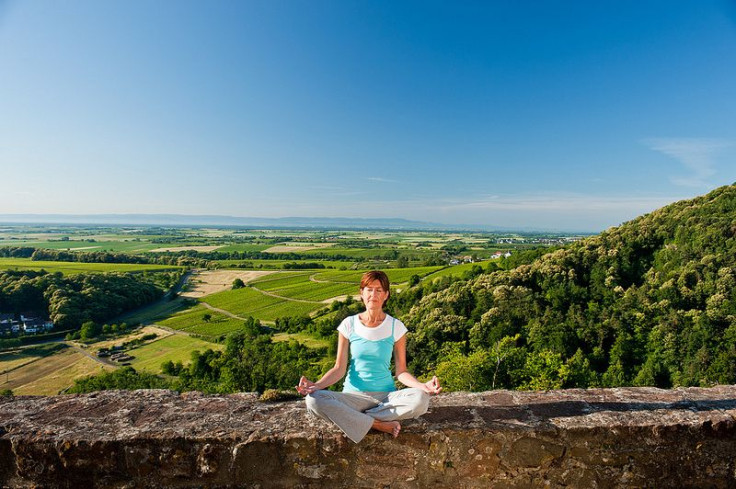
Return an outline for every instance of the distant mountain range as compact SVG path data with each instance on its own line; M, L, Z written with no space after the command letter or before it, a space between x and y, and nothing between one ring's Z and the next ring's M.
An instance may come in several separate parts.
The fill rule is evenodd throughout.
M475 225L453 225L395 218L356 218L300 217L266 218L211 215L147 214L92 214L86 215L64 214L0 214L0 224L42 224L75 225L190 226L213 226L303 229L357 229L411 230L474 231L512 231L531 232L540 230L520 227L512 230L499 227Z

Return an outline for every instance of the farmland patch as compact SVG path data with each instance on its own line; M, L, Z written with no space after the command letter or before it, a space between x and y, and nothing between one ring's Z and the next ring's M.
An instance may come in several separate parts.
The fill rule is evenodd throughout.
M188 246L168 247L158 248L150 250L152 252L177 252L186 251L209 252L214 251L222 247L216 245L214 246Z
M187 363L190 361L192 352L196 350L203 352L208 349L217 350L225 349L223 345L212 343L185 335L181 334L175 334L157 341L152 342L135 349L129 350L129 354L135 358L130 362L136 370L157 373L161 373L161 364L167 361Z
M256 279L272 273L272 271L247 271L225 270L208 270L195 273L193 273L189 280L189 290L180 294L185 297L198 298L227 290L232 288L232 284L235 279L240 278L245 284Z

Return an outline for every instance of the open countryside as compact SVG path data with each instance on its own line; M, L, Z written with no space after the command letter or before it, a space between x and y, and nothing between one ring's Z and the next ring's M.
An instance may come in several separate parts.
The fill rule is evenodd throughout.
M299 317L328 318L335 314L333 305L356 299L361 275L366 269L385 269L396 292L418 282L465 275L507 260L493 257L541 247L548 247L581 238L573 235L500 235L476 233L361 231L246 230L183 228L166 229L138 228L60 227L8 226L0 229L0 271L58 273L67 276L83 274L143 274L165 294L156 302L109 319L105 325L126 323L132 330L103 334L87 340L52 338L52 342L34 347L32 334L22 338L32 344L5 348L0 357L0 388L18 394L48 395L66 391L80 378L128 366L159 375L165 362L189 364L193 352L223 349L225 337L242 330L245 321L252 318L273 329L281 318ZM275 330L274 342L294 341L325 353L331 342L318 335ZM114 348L125 352L124 361L114 361L103 355ZM173 284L171 272L176 272L182 279Z

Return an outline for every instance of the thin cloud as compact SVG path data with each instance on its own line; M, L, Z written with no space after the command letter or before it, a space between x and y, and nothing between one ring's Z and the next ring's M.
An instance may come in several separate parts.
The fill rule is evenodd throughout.
M368 177L367 179L370 181L382 183L398 183L398 181L390 179L388 179L380 177Z
M678 161L693 173L689 175L676 175L669 178L674 185L693 187L709 187L708 178L716 174L714 158L717 152L731 145L729 141L719 139L699 138L651 138L643 141L649 148L671 157Z
M646 209L650 210L667 204L679 199L670 197L600 196L580 194L565 194L563 195L524 195L490 196L469 201L440 203L439 207L446 211L472 210L503 211L567 212L594 211L638 211Z

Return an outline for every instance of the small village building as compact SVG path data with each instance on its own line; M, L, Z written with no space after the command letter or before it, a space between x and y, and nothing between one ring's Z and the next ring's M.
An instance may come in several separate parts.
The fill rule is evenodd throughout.
M19 334L21 331L29 334L50 331L54 326L53 322L42 319L32 313L24 313L20 314L20 320L15 320L15 314L9 313L0 313L0 335Z

